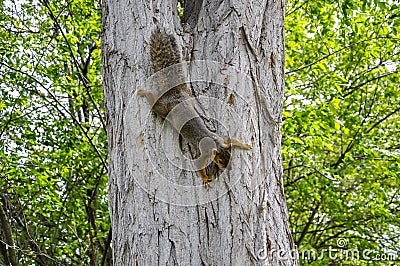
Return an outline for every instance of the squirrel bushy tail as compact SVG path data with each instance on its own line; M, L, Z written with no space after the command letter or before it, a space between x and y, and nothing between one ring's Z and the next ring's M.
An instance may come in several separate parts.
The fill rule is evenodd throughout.
M150 41L150 56L154 71L157 72L173 65L181 63L182 60L180 50L177 44L176 40L174 36L169 34L157 27L152 33Z

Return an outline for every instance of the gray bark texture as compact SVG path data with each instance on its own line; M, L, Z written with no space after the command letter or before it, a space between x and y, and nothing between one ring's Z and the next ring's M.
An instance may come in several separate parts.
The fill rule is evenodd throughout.
M297 254L288 226L288 217L282 181L281 136L280 129L284 88L284 22L285 0L211 1L185 0L183 18L178 19L177 1L167 0L134 1L124 0L103 0L103 75L109 151L109 204L112 227L112 244L114 265L298 265ZM230 167L218 173L218 178L205 187L193 166L192 155L197 153L169 124L150 112L150 108L145 99L136 95L138 89L152 90L151 81L152 70L149 54L149 40L155 24L176 36L178 44L182 47L183 59L187 61L188 83L194 97L195 107L210 130L222 136L229 135L252 146L251 150L233 150Z

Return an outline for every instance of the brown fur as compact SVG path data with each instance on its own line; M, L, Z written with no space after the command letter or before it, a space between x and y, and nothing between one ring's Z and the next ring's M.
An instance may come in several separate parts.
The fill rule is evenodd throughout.
M219 169L224 169L228 166L231 156L231 148L236 147L247 150L251 149L251 145L243 144L237 140L226 137L222 137L212 132L205 126L203 121L194 109L193 98L186 84L186 75L180 63L182 62L180 50L173 35L169 35L158 28L151 34L150 45L150 55L153 69L155 73L153 85L157 87L154 92L146 90L138 90L138 95L146 97L150 105L153 112L162 117L167 119L178 132L191 144L200 149L201 155L200 165L196 165L200 169L199 173L205 185L215 179L208 175L207 170L209 163L215 164ZM205 145L201 146L200 143L204 138L208 138L213 141L215 145ZM190 120L186 121L187 116ZM175 83L178 80L180 84Z

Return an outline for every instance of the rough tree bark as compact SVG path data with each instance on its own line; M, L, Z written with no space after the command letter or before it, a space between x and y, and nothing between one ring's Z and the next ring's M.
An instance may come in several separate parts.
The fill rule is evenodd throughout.
M114 265L297 265L296 251L288 227L288 218L282 183L281 140L280 128L284 87L284 0L212 1L185 0L185 8L182 20L178 19L177 1L155 0L151 1L103 0L103 71L109 147L109 200L113 237L112 241ZM207 188L202 186L200 178L195 171L189 171L191 148L177 136L169 125L150 113L149 107L145 100L136 96L135 91L149 86L148 77L152 74L148 51L149 36L157 23L175 36L183 48L184 59L189 60L188 67L193 95L198 98L196 107L209 128L221 134L230 134L253 146L251 151L235 151L232 157L231 168L225 171Z

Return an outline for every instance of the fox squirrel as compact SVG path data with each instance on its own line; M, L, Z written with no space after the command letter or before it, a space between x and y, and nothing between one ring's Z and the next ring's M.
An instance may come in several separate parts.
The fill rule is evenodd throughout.
M222 137L210 131L205 125L202 119L194 108L193 97L186 84L186 77L185 72L181 64L181 53L174 36L169 34L157 27L152 33L150 40L150 54L153 70L157 76L155 79L156 92L152 92L147 90L138 90L137 95L146 97L152 111L171 123L175 130L191 144L200 149L201 154L195 163L202 181L206 185L214 179L209 175L208 170L217 167L223 171L228 165L231 157L231 148L236 147L247 150L252 148L250 145L244 144L237 140L227 137Z

